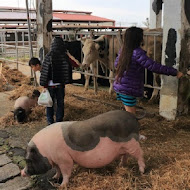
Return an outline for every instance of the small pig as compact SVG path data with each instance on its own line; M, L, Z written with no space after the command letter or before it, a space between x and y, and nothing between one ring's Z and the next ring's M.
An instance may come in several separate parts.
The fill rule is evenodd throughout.
M83 121L72 121L56 123L44 128L35 135L28 144L26 158L26 167L20 172L23 177L30 175L41 174L46 172L53 167L57 169L54 178L59 178L62 173L63 180L59 188L60 189L66 188L69 178L71 174L74 162L86 168L97 168L102 167L110 163L117 158L122 157L122 163L126 160L127 155L131 155L137 159L140 172L144 174L145 162L144 164L143 152L138 141L139 139L139 124L135 116L129 112L118 110L114 110Z
M18 122L22 122L26 120L27 116L30 112L32 107L36 106L37 104L38 98L40 94L41 93L37 90L34 90L31 98L30 98L26 96L22 96L18 98L15 102L14 107L14 112L13 110L14 115L14 119L18 121Z

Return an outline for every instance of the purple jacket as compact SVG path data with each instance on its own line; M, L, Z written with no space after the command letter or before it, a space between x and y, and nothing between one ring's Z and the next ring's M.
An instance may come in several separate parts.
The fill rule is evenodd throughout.
M177 71L175 68L166 66L155 62L146 55L146 51L145 51L139 47L133 51L132 60L131 64L130 64L128 72L125 71L121 79L119 82L115 80L114 83L114 90L117 92L128 95L136 97L141 97L143 96L144 88L144 72L145 68L155 73L160 74L176 76L177 75ZM119 54L115 61L115 66L116 68L119 60L120 52Z

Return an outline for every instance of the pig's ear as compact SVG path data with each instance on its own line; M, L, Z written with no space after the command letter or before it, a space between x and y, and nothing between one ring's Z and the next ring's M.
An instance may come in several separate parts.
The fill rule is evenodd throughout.
M30 151L31 153L36 154L37 152L35 147L31 147Z
M35 147L30 147L30 148L27 152L26 156L26 160L31 159L31 160L36 157L37 151Z

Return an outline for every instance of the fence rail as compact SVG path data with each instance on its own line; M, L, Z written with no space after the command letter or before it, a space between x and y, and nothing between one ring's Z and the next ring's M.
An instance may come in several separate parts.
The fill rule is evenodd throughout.
M24 63L18 61L20 57L26 58L27 55L29 58L30 50L29 43L26 39L25 41L23 37L28 35L28 30L22 29L12 30L0 29L0 59L6 61L8 56L9 57L13 57L17 59L15 60L10 60L8 61L17 63L17 69L19 64L23 64ZM67 37L69 36L73 36L75 40L80 40L82 36L83 37L89 37L93 35L108 35L117 36L123 34L123 31L121 30L114 31L110 30L105 31L99 30L95 31L91 31L85 30L87 31L77 30L72 30L70 31L53 31L51 35L56 36L58 35L63 37L63 39L71 39ZM144 34L144 38L146 42L147 47L144 48L147 49L148 47L148 40L151 36L153 39L153 58L155 61L157 52L156 46L158 37L162 37L162 32L154 31L146 32L145 30ZM114 78L107 77L108 73L107 71L104 67L105 71L105 76L99 74L97 69L97 73L96 75L92 73L81 70L74 69L73 72L91 76L97 78L101 78L110 80L114 80ZM158 86L156 86L153 82L153 85L148 84L147 75L147 71L145 71L145 82L144 86L149 88L160 89L162 88ZM14 40L8 41L6 41L6 37L5 33L7 32L12 33L15 35L15 42ZM32 44L33 43L34 56L37 56L37 42L33 40ZM20 31L22 40L18 40L18 35ZM98 69L98 65L102 67L103 66L98 64L101 64L97 62L97 67ZM34 35L34 30L33 33Z

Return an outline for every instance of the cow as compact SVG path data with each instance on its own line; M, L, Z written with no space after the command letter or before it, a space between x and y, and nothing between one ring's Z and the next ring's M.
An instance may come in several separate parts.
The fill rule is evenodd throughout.
M82 68L85 68L90 67L94 75L97 75L97 66L96 61L98 61L104 65L106 69L109 69L109 77L112 78L114 77L114 63L117 56L122 43L121 36L102 35L96 39L87 39L83 42L83 46L82 51L84 55L82 64ZM85 90L87 90L89 85L89 80L90 76L87 75L86 78L85 86ZM109 94L112 94L113 90L113 80L109 80L110 83ZM97 80L94 80L95 93L97 93Z
M162 28L158 28L156 29L148 29L143 32L147 34L147 37L145 34L144 40L144 44L143 49L147 51L147 56L159 63L161 63L162 51L162 36L160 35L156 36L156 38L152 35L148 35L155 32L162 32L163 30ZM152 72L148 71L147 76L147 84L153 86L160 87L161 83L160 75ZM159 91L157 88L152 89L148 88L145 87L145 92L148 99L152 102L156 102L157 100L158 95ZM156 49L154 56L154 44ZM155 42L153 41L156 40Z

